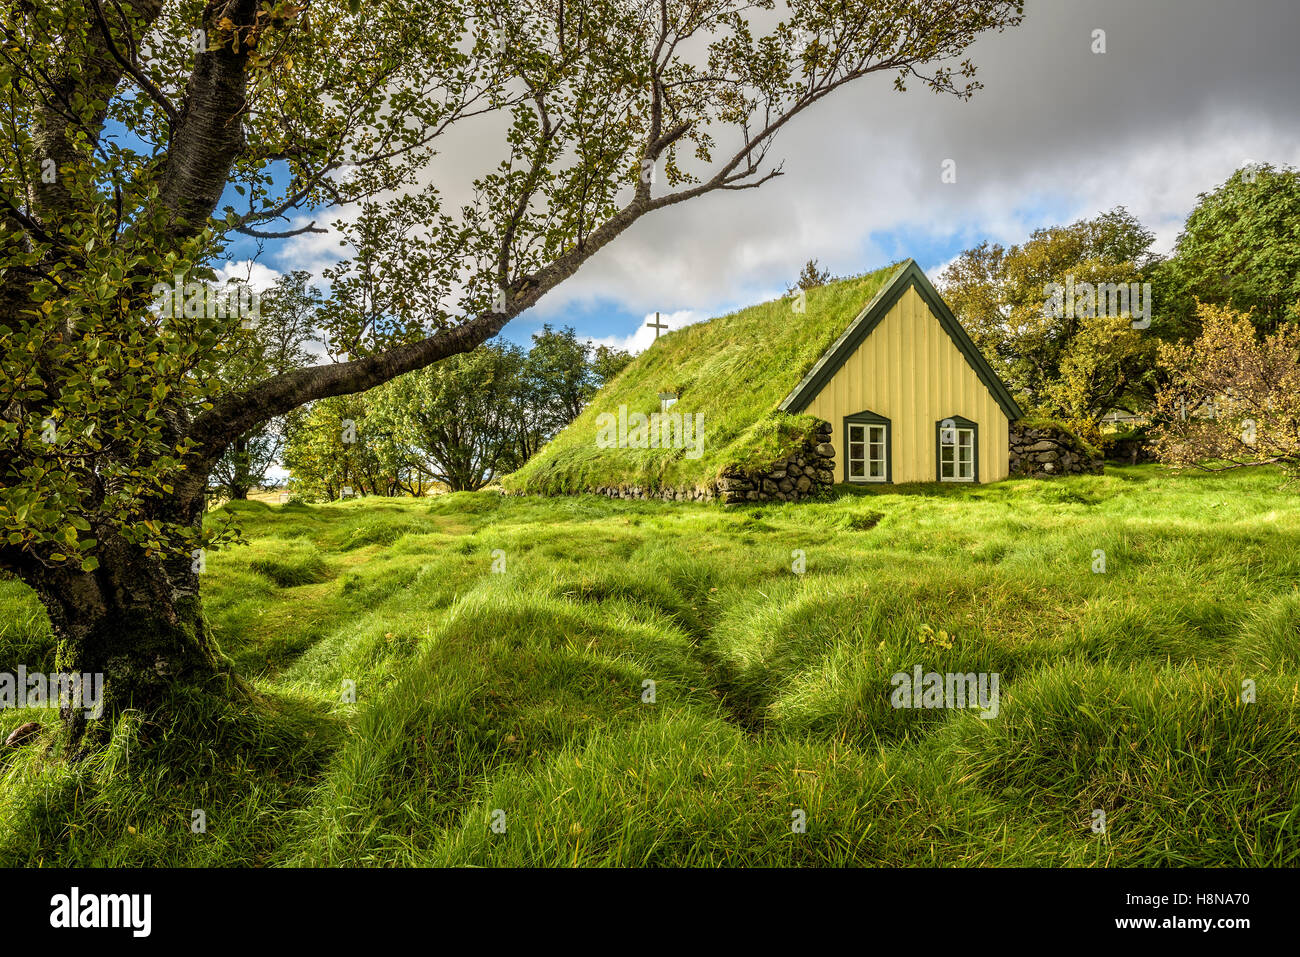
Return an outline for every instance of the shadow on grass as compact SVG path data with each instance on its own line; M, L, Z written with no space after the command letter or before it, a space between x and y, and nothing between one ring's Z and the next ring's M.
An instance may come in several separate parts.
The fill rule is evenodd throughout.
M67 758L57 714L51 709L34 716L45 725L39 740L20 751L8 751L0 765L0 866L40 866L55 860L62 866L258 866L269 862L287 832L289 811L303 805L347 733L342 719L320 700L286 692L253 694L236 701L205 692L187 691L178 695L154 718L129 710L114 720L104 747L75 761Z

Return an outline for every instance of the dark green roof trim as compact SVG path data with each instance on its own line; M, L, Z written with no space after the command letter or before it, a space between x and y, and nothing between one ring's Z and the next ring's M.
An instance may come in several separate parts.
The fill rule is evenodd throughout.
M779 411L795 414L802 412L895 304L907 287L899 282L912 259L898 267L873 298L854 319L836 341L823 353L796 387L778 406Z
M1023 417L1023 413L1006 387L971 340L945 302L913 259L903 262L873 299L850 324L846 330L818 360L803 379L778 407L782 411L794 414L803 412L830 380L888 313L909 288L915 288L951 339L1010 420L1014 421Z

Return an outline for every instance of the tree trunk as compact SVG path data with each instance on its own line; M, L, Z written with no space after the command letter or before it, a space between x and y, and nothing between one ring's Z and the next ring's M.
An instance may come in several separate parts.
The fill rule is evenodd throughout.
M201 555L163 561L126 542L112 538L101 540L100 567L89 573L67 568L42 568L24 576L40 595L50 617L57 644L56 671L62 674L102 676L102 714L88 718L83 707L61 709L71 744L78 748L102 742L117 716L127 709L137 709L152 717L167 711L181 693L206 690L229 697L243 688L216 646L202 613L198 583L204 560Z
M231 447L231 459L232 463L231 474L227 489L230 500L246 500L251 484L249 480L249 470L248 434L246 433L236 438Z

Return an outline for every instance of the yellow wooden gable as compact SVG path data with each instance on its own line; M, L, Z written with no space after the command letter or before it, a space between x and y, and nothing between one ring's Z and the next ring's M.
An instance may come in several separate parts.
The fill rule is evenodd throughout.
M1008 423L1022 416L1016 403L915 262L905 262L781 405L786 412L811 414L832 423L837 478L841 482L991 482L1008 477Z

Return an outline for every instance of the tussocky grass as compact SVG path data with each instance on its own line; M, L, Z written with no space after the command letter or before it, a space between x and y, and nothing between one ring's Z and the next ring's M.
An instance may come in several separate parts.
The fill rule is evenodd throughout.
M0 735L31 719L47 726L38 744L0 752L0 862L13 865L185 866L410 865L799 865L1296 866L1300 846L1300 502L1275 471L1208 477L1141 466L1052 481L1015 480L986 486L840 489L832 500L725 510L717 505L463 493L426 500L364 499L321 506L232 504L250 544L207 557L205 611L222 648L257 694L239 704L197 695L154 723L123 716L106 751L74 763L63 757L50 710L0 711ZM890 707L891 674L914 668L999 673L999 714ZM25 585L0 581L0 670L54 662L47 620Z

